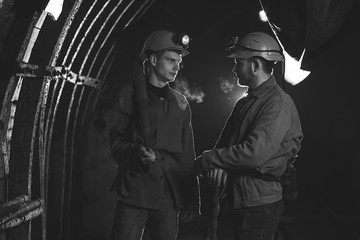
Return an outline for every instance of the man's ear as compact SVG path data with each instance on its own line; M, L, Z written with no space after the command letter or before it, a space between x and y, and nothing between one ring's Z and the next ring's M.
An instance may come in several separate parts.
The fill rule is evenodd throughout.
M157 58L155 54L151 54L149 58L149 63L153 66L155 66L157 62Z
M251 62L251 68L253 73L256 73L259 69L261 64L259 60L257 59L253 59Z

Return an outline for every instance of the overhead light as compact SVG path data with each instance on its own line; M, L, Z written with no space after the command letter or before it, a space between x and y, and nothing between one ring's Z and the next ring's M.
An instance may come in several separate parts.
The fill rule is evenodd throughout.
M264 10L260 10L262 11L259 11L259 17L261 21L266 22L268 21L268 18L265 11Z

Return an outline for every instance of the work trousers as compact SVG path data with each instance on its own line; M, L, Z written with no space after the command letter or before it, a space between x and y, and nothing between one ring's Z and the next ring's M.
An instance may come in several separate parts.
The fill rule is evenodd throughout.
M178 225L178 211L174 208L170 198L167 198L162 200L162 207L158 210L142 208L134 206L118 201L116 208L114 223L111 239L114 240L173 240L177 239Z
M231 217L234 236L236 240L273 240L275 233L277 227L281 220L284 209L284 203L282 200L277 202L269 204L251 207L241 208L232 210Z

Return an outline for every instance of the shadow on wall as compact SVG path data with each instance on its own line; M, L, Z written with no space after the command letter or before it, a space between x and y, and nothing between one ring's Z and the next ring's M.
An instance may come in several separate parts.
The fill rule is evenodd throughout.
M85 184L84 189L85 194L84 199L84 213L83 218L84 226L84 239L93 240L108 239L110 235L116 203L116 196L110 193L109 189L116 174L117 170L117 166L111 157L108 140L108 128L111 115L111 111L107 111L99 113L92 118L92 123L89 130L87 141L87 147L85 164L84 179Z

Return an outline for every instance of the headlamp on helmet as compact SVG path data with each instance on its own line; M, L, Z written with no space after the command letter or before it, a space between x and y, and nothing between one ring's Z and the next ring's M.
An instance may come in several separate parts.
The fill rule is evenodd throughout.
M141 59L145 60L147 58L147 54L150 52L156 52L160 51L169 50L177 51L181 52L182 56L185 56L190 53L186 50L189 47L190 39L189 35L185 34L178 35L173 32L166 30L157 30L148 36L143 46L142 50L140 54Z
M191 39L188 34L184 33L182 34L178 34L174 35L174 37L173 41L178 45L184 48L184 49L188 49Z

